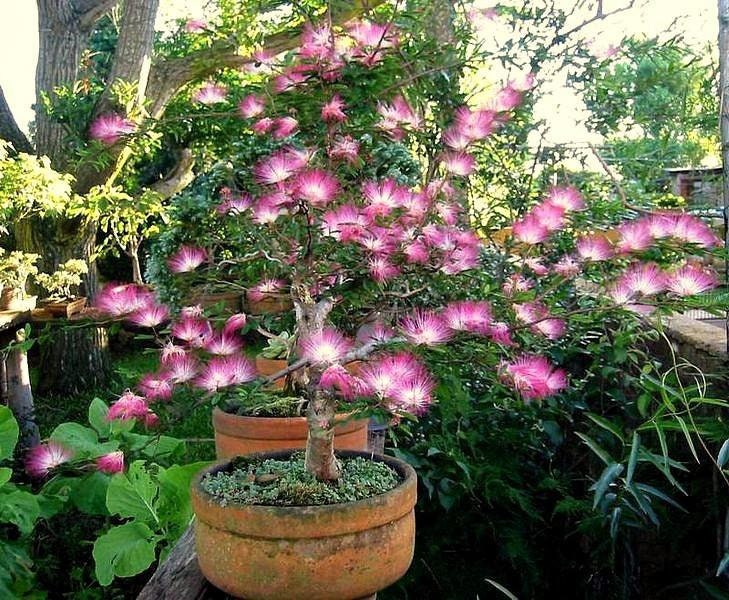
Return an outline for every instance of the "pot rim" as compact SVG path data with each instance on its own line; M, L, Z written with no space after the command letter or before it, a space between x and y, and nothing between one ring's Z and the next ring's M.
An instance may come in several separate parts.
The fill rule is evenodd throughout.
M384 493L356 501L325 505L285 506L233 503L221 506L216 498L204 490L201 485L202 478L209 473L219 472L227 468L234 459L220 461L198 472L192 479L191 488L194 511L198 519L210 526L248 536L267 538L306 538L348 534L373 528L402 518L412 510L417 498L417 476L413 467L401 459L362 451L343 450L334 452L337 457L361 457L387 464L397 472L402 479L394 488ZM254 453L245 458L284 458L302 450L288 449L279 451Z

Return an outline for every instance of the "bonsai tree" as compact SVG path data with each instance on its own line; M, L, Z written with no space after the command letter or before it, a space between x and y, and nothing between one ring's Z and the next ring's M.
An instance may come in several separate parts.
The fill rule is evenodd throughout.
M128 391L111 407L109 418L149 418L150 402L171 398L176 385L191 385L211 394L236 386L258 387L289 376L288 389L306 401L308 432L305 468L319 480L336 480L341 473L333 449L335 413L364 406L400 417L423 414L434 400L436 384L425 364L430 347L471 337L487 338L501 359L492 366L524 402L538 401L561 392L568 384L567 372L549 360L546 349L563 335L569 321L588 310L609 312L623 318L642 318L660 305L679 306L682 297L698 294L716 285L716 276L695 260L685 261L686 247L695 256L718 245L717 237L701 222L681 214L648 215L605 233L590 221L587 203L575 188L554 188L513 223L508 253L490 286L472 287L469 272L490 267L484 243L470 228L461 203L466 178L476 169L476 147L507 119L530 83L506 85L482 108L459 107L445 124L434 121L426 103L416 104L398 82L413 81L404 73L398 50L405 43L391 25L355 21L340 31L326 25L306 27L298 50L275 70L269 82L240 100L240 114L252 131L278 142L278 147L252 165L237 165L246 188L222 191L217 218L250 223L237 255L215 255L215 249L187 243L167 261L171 272L216 278L223 264L255 262L276 285L275 293L290 296L296 321L287 368L262 380L244 351L241 333L249 318L240 313L221 324L207 318L199 307L186 307L175 317L161 354L161 369L139 381L140 396ZM367 167L374 147L380 140L403 141L437 158L419 185L410 186L371 174ZM115 284L101 292L97 305L107 313L128 318L138 325L158 328L168 314L144 288ZM363 361L356 374L346 368L354 361ZM452 299L429 291L451 289ZM662 260L675 266L668 271L657 263ZM540 292L536 277L548 282Z
M41 273L35 277L36 282L44 289L48 292L48 298L55 301L69 300L75 297L75 293L71 289L77 289L82 283L81 275L88 273L88 266L83 260L77 259L71 259L60 265L58 270L51 274Z
M13 251L6 254L4 250L0 249L0 283L2 283L3 289L12 289L21 298L25 298L28 279L38 273L38 269L36 264L40 257L40 255L18 251Z

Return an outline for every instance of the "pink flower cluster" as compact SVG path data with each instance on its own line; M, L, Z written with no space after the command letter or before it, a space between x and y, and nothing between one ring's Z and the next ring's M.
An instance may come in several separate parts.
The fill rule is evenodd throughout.
M584 209L585 205L579 191L572 187L552 188L546 197L513 225L512 230L514 236L519 242L532 245L542 243L548 239L552 233L562 230L565 226L570 212Z
M122 318L128 322L139 327L152 328L160 326L169 320L169 309L164 305L158 304L154 295L150 290L143 286L132 284L123 284L109 283L97 294L94 305L99 312L112 318Z
M135 132L137 128L134 122L116 113L110 113L101 115L94 120L90 126L89 131L89 138L97 140L108 146L115 144L121 137Z
M27 453L25 459L25 471L31 477L40 479L48 476L58 467L69 462L74 459L74 452L53 439L32 448ZM94 466L100 472L108 474L122 473L124 469L124 453L120 451L115 451L98 457L94 461Z
M567 377L565 371L554 367L545 356L521 355L512 361L502 363L500 369L500 376L503 381L517 390L524 400L540 400L558 393L567 387Z

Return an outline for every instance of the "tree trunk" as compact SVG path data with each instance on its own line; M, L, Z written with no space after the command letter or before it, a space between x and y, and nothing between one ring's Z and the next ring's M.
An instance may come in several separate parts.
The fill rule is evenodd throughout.
M307 412L308 434L305 458L306 470L321 481L333 481L340 477L340 468L334 454L334 432L335 404L328 394L318 391L310 396Z
M40 436L38 427L35 421L34 405L26 353L21 347L11 350L5 362L7 382L7 391L8 405L17 420L20 432L19 449L24 450L37 446L40 442ZM25 339L24 330L19 330L16 335L16 341L21 342Z
M139 244L133 243L130 242L126 253L130 260L132 269L132 282L139 285L144 285L143 275L142 277L139 255Z
M56 396L69 396L102 386L108 382L111 370L107 330L101 327L85 326L68 327L49 324L53 331L52 343L43 343L40 347L41 375L38 384L38 392L43 395Z

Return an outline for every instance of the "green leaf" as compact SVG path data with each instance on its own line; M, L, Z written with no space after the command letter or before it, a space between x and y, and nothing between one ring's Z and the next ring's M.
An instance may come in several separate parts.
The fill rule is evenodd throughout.
M585 444L607 465L614 463L612 459L608 452L604 449L591 438L585 434L577 432L576 435L582 439Z
M0 406L0 461L5 460L12 457L15 446L16 446L19 434L19 428L11 410L5 406Z
M105 516L109 514L106 503L106 498L111 479L110 475L97 471L95 471L80 480L71 493L71 500L76 507L82 512L91 515L98 515Z
M615 507L612 512L610 526L610 535L612 539L616 539L620 522L622 510L620 507Z
M156 511L155 504L158 491L158 487L146 470L144 461L135 461L129 468L127 473L118 473L113 476L107 490L106 505L110 513L127 518L136 518L149 523L160 523Z
M725 553L721 561L720 562L716 572L716 576L719 577L729 565L729 553Z
M3 466L0 470L0 486L4 485L9 481L12 476L12 469Z
M0 522L15 524L22 534L27 535L31 533L36 521L40 514L40 510L36 496L28 492L20 490L15 490L8 493L0 494Z
M633 478L637 462L638 456L638 451L641 445L639 433L635 432L634 431L631 446L631 451L629 459L626 477L626 481L629 485Z
M99 537L94 544L93 553L95 564L95 571L97 579L102 586L109 586L115 577L128 577L136 575L146 570L155 561L155 552L157 541L153 531L146 524L136 521L109 529L107 533Z
M153 438L149 444L144 447L143 453L151 459L158 459L168 457L172 455L182 447L184 443L182 440L168 436L161 435L157 438Z
M693 441L687 425L684 419L679 416L675 416L675 417L681 428L683 432L692 453L697 463L701 462L700 461L693 443Z
M106 438L110 436L112 429L112 423L106 419L109 408L107 404L98 398L94 398L89 406L88 415L89 424L95 429L99 436Z
M622 472L624 469L623 465L618 463L614 463L607 466L596 483L590 488L595 490L595 494L593 502L593 510L597 508L605 493L609 487Z
M599 426L613 435L622 443L624 443L622 430L618 426L607 419L598 415L589 412L585 415L589 418Z
M50 439L58 442L64 446L73 450L78 454L93 454L98 449L98 434L93 430L73 422L69 422L58 425L51 434Z
M180 534L189 523L192 516L192 509L190 495L190 483L194 475L202 469L210 465L210 462L198 462L181 466L175 465L165 470L161 469L158 476L158 481L160 490L157 510L160 518L163 522L176 526Z
M717 459L717 464L719 468L723 468L729 458L729 439L727 439L722 445L718 454Z

